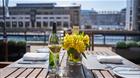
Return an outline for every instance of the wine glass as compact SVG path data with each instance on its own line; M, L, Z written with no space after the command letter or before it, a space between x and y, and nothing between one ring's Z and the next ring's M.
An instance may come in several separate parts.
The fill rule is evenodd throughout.
M59 55L61 48L61 44L60 44L58 36L57 37L55 33L55 35L53 34L52 34L49 39L48 48L49 48L51 52L50 53L49 61L50 73L54 74L58 74L59 70L59 65L60 67L59 62Z

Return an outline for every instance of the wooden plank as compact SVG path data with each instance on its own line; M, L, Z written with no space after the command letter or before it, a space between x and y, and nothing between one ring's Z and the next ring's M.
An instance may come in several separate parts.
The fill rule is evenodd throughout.
M10 75L6 78L14 78L21 74L25 71L25 68L21 68L19 69L11 74L12 75Z
M93 74L94 74L98 77L96 78L104 78L104 77L100 72L99 70L92 70Z
M1 69L0 74L0 78L4 78L16 71L18 68L10 68L6 67L6 68Z
M114 77L112 78L117 78L115 75L112 70L107 71Z
M36 78L40 73L42 69L34 69L32 73L30 73L30 75L26 78Z
M43 69L37 77L38 78L46 78L48 73L48 69Z
M33 70L33 68L29 68L31 69L26 69L23 73L18 76L17 78L23 78L28 76Z
M103 70L101 71L100 71L102 75L106 78L113 78L113 76L107 71Z
M2 68L14 62L0 62L0 68Z

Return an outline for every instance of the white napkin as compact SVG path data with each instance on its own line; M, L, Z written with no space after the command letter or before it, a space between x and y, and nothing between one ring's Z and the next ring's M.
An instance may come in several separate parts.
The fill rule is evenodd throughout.
M102 63L122 63L122 57L118 56L97 56L97 60Z
M49 55L49 53L26 53L25 55L24 53L23 60L38 61L44 61L48 59Z
M39 53L49 53L50 49L49 51L49 48L42 48L35 50Z

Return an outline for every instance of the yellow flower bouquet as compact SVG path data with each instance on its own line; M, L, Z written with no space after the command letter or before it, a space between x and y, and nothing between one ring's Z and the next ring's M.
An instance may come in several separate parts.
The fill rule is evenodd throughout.
M84 53L86 49L89 44L89 36L88 35L84 35L83 33L81 34L70 34L72 35L67 34L65 35L63 44L63 48L67 50L68 54L68 57L69 61L75 62L75 63L80 61L81 59L81 54L86 58L85 54Z

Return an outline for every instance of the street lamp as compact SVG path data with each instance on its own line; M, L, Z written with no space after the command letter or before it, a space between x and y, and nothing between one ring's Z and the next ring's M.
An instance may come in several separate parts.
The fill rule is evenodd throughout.
M5 14L6 16L5 11L5 0L3 0L3 36L5 49L5 60L8 61L8 53L7 46L8 48L7 43L7 38L6 25L6 18Z

